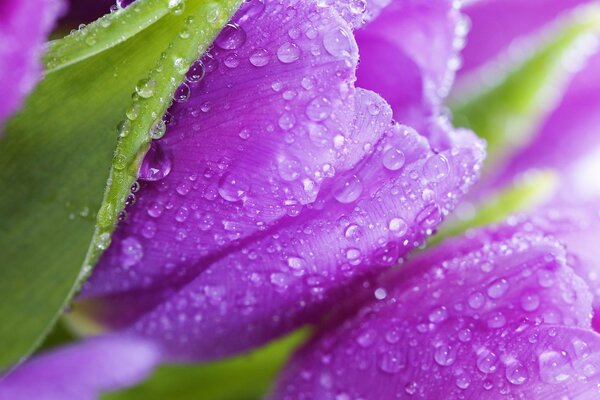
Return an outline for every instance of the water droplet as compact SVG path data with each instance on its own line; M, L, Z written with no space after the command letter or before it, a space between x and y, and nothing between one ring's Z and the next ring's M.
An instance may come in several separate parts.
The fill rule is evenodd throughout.
M233 23L229 23L224 27L219 35L215 40L215 45L225 50L234 50L239 48L245 43L246 39L246 32L238 25Z
M383 158L382 162L385 168L391 171L396 171L403 167L405 163L405 155L402 150L396 147L391 147L384 151Z
M305 269L306 265L306 261L303 258L299 257L288 257L287 262L288 267L294 270L301 270Z
M539 307L540 303L540 299L538 295L534 294L526 294L522 296L520 300L521 308L525 311L531 312L536 310Z
M287 64L292 63L299 59L300 55L300 50L296 44L288 42L286 42L279 47L277 51L277 56L279 60L283 63Z
M374 297L378 300L384 300L387 296L387 292L385 288L377 288L374 292Z
M362 230L359 225L355 224L351 224L345 229L344 234L344 236L348 239L352 240L357 241L361 238L363 234Z
M259 49L255 51L250 55L249 60L251 64L257 67L261 67L266 66L269 62L269 52L265 49Z
M225 200L230 202L234 202L242 200L245 196L249 189L249 185L237 178L231 174L225 174L221 179L219 183L218 191L221 197Z
M334 195L335 199L341 203L351 203L357 200L361 194L363 189L362 184L357 176L354 175L349 178L339 182L335 190Z
M461 389L465 390L466 389L470 386L471 382L471 380L467 377L463 375L460 375L456 380L456 386Z
M127 237L121 241L121 255L120 259L122 267L126 269L138 263L143 257L143 248L140 242L134 237Z
M158 142L151 142L150 148L146 154L138 172L138 179L145 181L158 181L169 175L172 167L172 163L170 153Z
M352 263L358 262L361 256L361 252L359 249L355 248L350 248L346 250L346 259Z
M106 250L109 246L111 242L111 237L110 233L106 232L99 235L96 243L96 247L100 250Z
M205 76L206 72L204 64L201 60L196 60L192 65L186 74L186 80L191 83L196 83L201 81Z
M322 121L328 118L332 111L332 105L330 101L327 97L321 96L312 100L308 105L306 109L306 113L309 118L313 121L318 122Z
M156 85L156 81L152 79L141 79L137 84L135 89L137 94L141 97L144 98L149 98L153 96L155 87Z
M429 321L433 323L437 323L442 322L448 318L448 312L446 308L447 307L442 306L434 308L434 309L430 312L428 317Z
M382 371L391 374L396 374L406 366L406 359L405 354L399 351L395 350L387 350L380 355L379 360L379 366Z
M286 157L281 157L278 161L278 172L280 177L285 181L293 181L299 178L300 174L302 170L302 166L300 162L296 158Z
M457 350L450 346L446 344L442 344L437 347L434 353L434 361L441 366L449 366L453 364L456 360Z
M497 370L498 356L493 352L484 348L479 351L477 355L477 359L476 363L479 370L484 373L492 373Z
M388 226L389 230L399 237L404 236L408 231L408 225L405 221L405 220L399 217L398 217L390 219Z
M295 124L296 120L293 114L287 113L285 113L279 118L278 123L279 127L284 130L289 130L293 128Z
M559 351L549 350L550 351L545 351L540 354L538 359L539 363L539 371L541 379L545 382L550 383L560 383L570 378L571 374L571 367L569 357L564 351L560 352Z
M487 289L487 293L489 297L493 299L497 299L505 295L509 288L509 282L505 279L498 279L490 284L490 285Z
M428 158L425 163L423 167L423 173L426 179L432 182L440 182L448 176L449 171L449 167L448 160L444 156L440 154L436 154Z
M487 324L489 328L491 328L495 329L503 327L506 323L506 319L504 315L500 312L496 312L498 313L494 313L487 321Z
M166 131L166 125L163 119L159 119L152 127L150 131L150 135L151 139L157 140L163 137Z
M478 309L482 307L485 303L485 296L480 292L474 292L469 296L468 301L469 306L474 309Z
M526 382L528 378L528 373L526 367L519 362L515 361L506 366L506 372L505 370L506 379L511 383L515 385L520 385Z
M352 37L343 27L337 27L327 32L326 32L323 38L323 45L326 51L330 54L335 57L350 57L353 52L353 47Z
M191 92L190 88L186 83L182 83L176 90L174 94L173 98L176 102L181 103L185 102L189 99Z

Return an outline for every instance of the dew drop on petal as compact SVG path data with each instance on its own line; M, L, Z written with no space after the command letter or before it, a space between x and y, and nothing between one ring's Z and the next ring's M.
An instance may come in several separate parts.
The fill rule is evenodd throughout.
M426 179L432 182L440 182L448 176L449 170L449 165L448 161L444 156L440 154L436 154L428 158L425 163L423 167L423 173Z
M553 350L549 350L541 353L538 358L540 378L545 382L550 383L560 383L570 378L571 374L571 364L568 355L563 351L561 352Z
M345 180L340 181L337 186L334 190L334 195L335 199L341 203L351 203L357 200L361 194L363 189L362 183L360 182L359 178L354 175L349 178Z
M234 202L242 200L245 196L249 189L249 185L237 178L231 174L226 174L220 179L218 188L218 192L221 197L225 200L230 202Z
M286 42L279 47L277 51L277 58L283 63L287 64L292 63L298 60L300 56L300 50L296 44L290 42Z
M516 385L520 385L526 382L528 378L528 373L526 368L520 362L516 361L506 366L506 372L505 370L506 379L512 384Z
M326 32L323 38L323 45L328 53L335 57L348 57L352 54L353 48L351 36L346 30L341 27L337 27L333 29Z
M158 181L166 177L170 173L172 166L172 162L170 154L167 150L166 151L160 143L152 141L149 149L145 156L138 173L138 179L144 181Z
M238 25L233 23L229 23L224 27L219 35L215 40L215 45L222 49L227 50L234 50L239 48L245 43L246 39L246 33L243 28Z
M309 118L313 121L318 122L322 121L328 118L332 111L332 105L330 101L327 97L321 96L312 100L308 105L306 109L306 113Z
M249 60L251 64L257 67L261 67L266 66L269 62L269 54L267 50L265 49L260 49L256 50L250 55Z
M391 171L396 171L403 167L405 163L405 155L401 149L394 147L392 147L384 151L383 157L382 161L385 168Z

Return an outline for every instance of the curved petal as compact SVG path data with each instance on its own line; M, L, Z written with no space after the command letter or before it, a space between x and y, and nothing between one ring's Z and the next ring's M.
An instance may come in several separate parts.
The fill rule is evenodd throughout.
M108 296L93 303L98 318L117 328L126 329L161 342L174 359L207 359L222 356L258 345L305 323L317 320L329 308L353 291L353 285L369 275L393 265L431 233L475 179L483 153L470 133L455 133L457 138L455 148L439 154L433 153L425 140L412 129L398 125L389 125L390 111L374 93L360 91L356 99L363 103L363 108L358 110L362 129L385 130L384 138L374 147L375 151L356 168L325 186L314 208L282 221L276 228L243 243L218 259L205 271L180 285ZM373 101L379 102L380 114L371 115Z
M2 82L2 98L0 102L0 123L17 110L25 97L33 88L39 79L42 71L40 58L44 49L43 45L54 25L56 18L62 13L63 7L62 1L56 0L25 0L21 1L0 1L0 82Z
M29 400L33 399L54 400L90 400L99 398L101 393L133 385L146 377L160 360L160 354L152 344L135 338L108 336L90 340L38 356L28 361L0 379L0 398L14 400Z
M600 146L600 117L597 111L600 106L600 78L597 72L600 68L600 51L587 61L583 69L575 75L557 107L542 124L531 143L514 156L506 169L498 179L499 184L507 183L520 172L528 168L541 168L554 167L565 171L583 154ZM596 180L593 172L589 171L589 180Z
M121 224L82 296L92 300L95 315L106 324L159 340L174 359L209 359L248 349L322 315L328 304L338 301L344 286L393 264L431 233L477 178L484 151L474 134L441 123L436 134L448 143L434 152L427 140L409 127L393 124L390 108L377 94L353 87L357 53L349 22L340 17L334 8L319 7L314 2L248 2L216 41L212 52L192 72L189 99L183 86L172 110L165 137L154 143L140 171L142 182L137 202L128 208L128 220Z
M350 398L379 399L400 396L429 399L446 398L466 398L491 399L505 396L533 399L567 396L571 398L592 398L597 395L597 383L600 378L600 337L590 329L591 296L585 284L566 263L564 251L558 243L534 233L516 232L509 226L475 232L467 237L448 242L418 257L403 269L384 279L374 292L375 298L347 320L324 329L317 337L296 355L284 372L272 395L272 399L329 399Z
M462 53L462 66L459 72L462 75L467 73L493 59L520 38L534 33L556 19L564 12L574 8L578 5L592 2L588 0L530 0L526 1L516 0L477 0L468 3L464 8L464 12L470 20L470 33L465 47Z
M392 107L396 120L421 130L424 119L437 117L441 100L446 96L452 84L455 71L458 66L458 54L464 42L466 32L464 19L456 8L458 3L450 0L408 0L404 1L394 1L388 6L370 23L355 33L361 54L361 62L357 74L357 85L375 91L384 97Z

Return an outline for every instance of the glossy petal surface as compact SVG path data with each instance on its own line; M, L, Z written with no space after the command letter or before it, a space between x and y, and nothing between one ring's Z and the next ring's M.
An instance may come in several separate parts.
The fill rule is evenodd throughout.
M590 329L591 296L585 284L568 265L563 248L555 241L537 234L501 227L494 229L475 232L467 237L448 242L418 257L403 269L384 279L374 292L374 299L346 321L323 330L310 344L298 353L285 371L271 398L275 399L404 398L440 399L445 398L490 399L509 397L520 399L574 398L591 399L598 395L597 384L600 380L600 337Z
M29 400L33 399L54 400L90 400L99 398L102 392L114 390L135 384L146 377L159 361L159 353L153 345L136 339L109 336L90 340L38 356L28 361L6 376L0 378L0 398L14 400Z
M0 124L19 108L25 96L30 92L41 76L41 57L44 49L43 45L52 28L57 17L62 13L63 3L58 0L48 0L38 1L34 0L12 1L0 1L0 82L2 82L2 98L0 102Z

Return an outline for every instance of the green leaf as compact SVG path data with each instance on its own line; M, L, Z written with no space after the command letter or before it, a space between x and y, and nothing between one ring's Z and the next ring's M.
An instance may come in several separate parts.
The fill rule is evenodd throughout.
M450 237L458 236L470 229L484 226L502 221L514 213L526 211L547 201L558 185L559 179L557 175L550 171L530 171L512 185L485 199L475 206L475 211L472 216L463 219L455 218L445 223L440 229L436 235L432 237L428 244L433 246Z
M471 128L488 142L487 168L529 143L539 126L558 103L574 73L574 66L588 55L581 43L600 30L600 6L595 4L581 7L559 20L542 37L525 44L520 54L528 54L526 58L513 62L503 59L496 61L477 72L470 79L466 79L462 89L458 88L454 96L455 100L452 106L455 124ZM501 65L510 65L508 70Z
M278 372L292 353L307 337L307 330L302 330L298 332L247 355L204 365L169 365L161 366L147 381L136 387L104 396L103 400L184 400L195 399L218 400L259 400L266 394Z
M0 228L0 343L4 344L0 356L0 370L25 357L40 343L106 246L150 139L149 132L168 107L168 102L190 64L209 46L221 27L238 7L241 0L221 0L208 2L204 0L139 0L126 9L110 14L67 37L51 44L46 58L47 74L27 101L25 108L7 124L5 135L0 141ZM141 91L143 96L132 95L137 83L144 78L152 88ZM115 128L123 120L119 136Z

